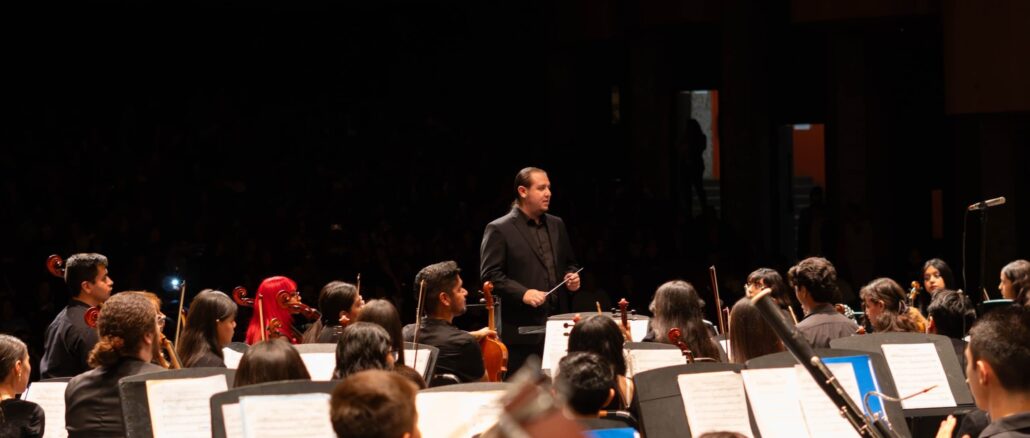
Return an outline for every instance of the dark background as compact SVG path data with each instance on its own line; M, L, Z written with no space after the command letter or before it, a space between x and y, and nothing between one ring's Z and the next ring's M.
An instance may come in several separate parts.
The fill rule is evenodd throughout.
M187 280L191 296L203 288L256 287L262 278L279 274L293 277L312 305L320 287L334 278L352 282L360 271L364 298L390 298L410 321L414 316L412 278L424 264L457 259L471 292L478 283L478 252L484 224L508 211L515 171L530 164L548 170L555 194L551 211L565 219L584 272L580 305L588 309L625 298L642 311L660 282L683 277L697 285L713 310L706 267L718 265L724 301L741 297L744 275L762 265L784 270L802 256L794 251L790 145L780 140L783 127L797 122L826 124L826 238L822 251L840 270L845 300L857 308L854 291L877 276L890 276L903 285L919 278L923 260L937 256L949 261L961 283L963 209L973 201L1006 195L1009 204L990 210L985 285L996 296L997 271L1008 261L1026 257L1030 235L1019 228L1029 220L1027 148L1030 144L1030 7L1024 2L794 0L662 1L585 0L510 2L454 1L399 2L264 1L240 3L84 2L71 6L47 2L10 8L4 15L0 145L0 264L1 330L26 337L38 357L45 327L69 297L64 285L43 269L47 255L97 251L110 257L115 290L162 290L162 280L174 272ZM693 217L678 204L673 97L681 90L719 90L720 210ZM975 218L969 218L968 290L978 285L980 232ZM943 234L933 237L930 193L941 190ZM620 89L619 122L613 122L612 87ZM237 320L244 331L249 311Z

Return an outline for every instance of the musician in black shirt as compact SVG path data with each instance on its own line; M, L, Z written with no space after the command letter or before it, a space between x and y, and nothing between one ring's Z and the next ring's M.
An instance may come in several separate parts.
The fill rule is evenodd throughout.
M87 308L102 304L110 297L113 285L113 281L108 272L108 259L101 254L84 253L71 256L66 262L65 279L72 297L68 304L55 318L45 332L45 351L40 363L41 378L71 377L90 369L87 359L98 338L95 330L86 325L84 318Z
M31 372L31 366L27 349L24 343L16 337L0 334L0 437L43 437L45 417L43 410L38 404L28 401L18 399L17 395L24 392L28 383Z

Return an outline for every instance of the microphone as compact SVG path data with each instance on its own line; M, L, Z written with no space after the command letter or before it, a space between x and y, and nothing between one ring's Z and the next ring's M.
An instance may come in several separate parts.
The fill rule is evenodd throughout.
M1006 204L1006 197L998 197L973 204L968 207L968 211L974 211L985 210L988 208L996 206Z

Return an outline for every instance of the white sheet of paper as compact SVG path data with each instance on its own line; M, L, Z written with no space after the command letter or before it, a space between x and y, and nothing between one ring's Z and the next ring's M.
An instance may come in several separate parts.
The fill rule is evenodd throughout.
M431 376L426 376L426 370L431 354L430 350L422 348L419 348L417 360L416 363L415 350L413 349L404 349L404 359L405 365L413 368L428 381Z
M336 366L336 360L335 353L303 353L301 357L313 381L328 381L332 379Z
M677 377L691 433L695 436L714 431L728 431L737 432L749 437L753 437L750 425L750 418L741 375L731 371L719 372L684 374Z
M223 348L224 361L228 369L238 369L239 363L242 358L243 354L229 348Z
M220 375L207 377L182 379L152 380L145 381L153 433L155 438L170 437L178 438L187 437L200 437L207 438L211 436L210 398L213 394L227 390L226 376Z
M332 427L329 412L329 394L321 393L309 393L305 394L253 396L240 397L240 402L245 438L335 438L335 433ZM286 415L269 415L270 412L282 412L284 406L289 408Z
M68 436L67 430L65 428L65 399L64 397L68 382L33 382L23 396L25 400L33 402L39 405L43 409L45 416L45 427L44 438L64 438Z
M416 403L418 415L418 423L421 434L425 437L456 438L467 438L483 432L495 424L503 410L500 401L505 391L483 391L481 392L437 392L419 393L416 398Z
M568 342L569 337L565 335L571 331L571 327L567 328L563 325L567 323L571 324L572 320L548 320L546 326L545 342L541 368L546 372L550 372L553 377L553 372L557 367L558 361L567 354Z
M649 319L644 319L634 319L628 320L630 327L631 334L631 338L633 342L642 342L647 333Z
M834 363L825 365L827 366L858 408L863 408L863 398L864 394L861 394L854 369L852 365L847 363Z
M881 347L900 396L905 397L918 392L934 385L938 386L932 390L901 402L903 409L934 408L943 407L955 407L956 403L951 388L934 344L930 343L918 344L883 344Z
M631 378L637 374L654 369L685 364L686 360L682 353L679 349L635 349L633 350L625 350L627 361L627 377Z
M721 346L723 350L726 354L728 359L729 358L732 362L731 352L730 348L729 341L728 339L723 339L718 341Z
M222 406L222 411L224 422L226 438L243 438L244 436L241 406L237 403L227 404Z
M837 407L826 394L817 384L809 372L802 365L795 365L794 369L797 383L797 392L806 424L811 437L859 437L858 433L845 418L841 416ZM842 374L846 374L845 370L840 369ZM854 380L854 373L852 369L852 380ZM856 383L854 391L858 392Z
M764 438L793 438L809 436L797 395L797 379L795 370L791 368L770 368L766 369L746 369L741 371L744 384L760 434Z

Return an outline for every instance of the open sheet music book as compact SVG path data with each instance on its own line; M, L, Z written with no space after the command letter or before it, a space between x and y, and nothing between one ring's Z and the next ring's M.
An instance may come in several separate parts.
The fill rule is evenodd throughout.
M68 382L33 382L22 396L22 399L38 404L44 411L45 419L44 438L64 438L68 436L65 426L65 392Z
M945 371L935 346L932 342L918 344L883 344L881 347L899 394L903 397L913 394L935 385L933 389L928 392L901 402L904 409L953 407L957 405Z
M175 438L191 437L206 438L211 436L210 397L216 393L227 391L226 377L220 374L214 376L198 378L155 380L146 380L146 390L154 438L166 437Z
M500 400L506 391L481 391L477 392L420 392L416 399L419 429L424 437L455 438L469 438L485 431L497 422L503 410Z

